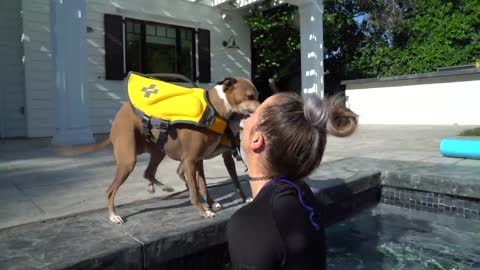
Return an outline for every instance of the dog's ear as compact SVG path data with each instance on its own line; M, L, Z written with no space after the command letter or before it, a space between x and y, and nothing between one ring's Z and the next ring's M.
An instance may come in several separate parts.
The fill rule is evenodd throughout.
M237 79L236 79L232 77L227 77L222 80L223 81L217 82L217 85L224 85L223 90L226 91L234 87L232 86L234 85L238 82Z

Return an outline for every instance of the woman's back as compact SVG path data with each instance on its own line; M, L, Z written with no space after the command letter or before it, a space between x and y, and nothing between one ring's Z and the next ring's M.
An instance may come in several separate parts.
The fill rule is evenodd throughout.
M253 202L237 211L228 223L227 234L229 241L229 251L233 266L237 269L301 269L305 270L312 269L325 269L325 241L323 225L316 229L310 218L311 213L302 204L299 198L297 189L292 185L281 182L272 182L260 191ZM315 203L313 195L308 187L302 191L302 199L306 205L311 206ZM318 214L316 213L314 224L319 224Z

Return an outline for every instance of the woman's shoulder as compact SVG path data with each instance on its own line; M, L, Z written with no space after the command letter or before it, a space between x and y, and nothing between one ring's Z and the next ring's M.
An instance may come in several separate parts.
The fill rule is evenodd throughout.
M287 196L291 196L296 194L296 190L295 187L290 184L279 181L276 181L271 184L270 183L271 190L270 188L271 197L275 198L280 197Z
M271 212L273 213L281 211L283 213L289 213L304 209L301 204L299 199L301 198L305 201L311 202L313 198L313 194L307 184L303 183L299 183L294 185L278 181L276 181L271 183L262 190L252 202L237 210L230 219L229 223L238 224L243 227L245 220L251 220L252 217L259 217L266 218L271 215L265 215L266 212Z
M233 248L240 246L246 245L248 246L263 243L262 246L266 245L271 252L276 252L273 247L280 245L278 232L275 228L277 225L273 213L272 205L269 202L268 194L264 193L262 197L256 197L253 201L239 209L232 215L227 223L227 239L233 244Z
M313 212L316 219L320 218L321 209L310 187L304 182L292 184L288 183L280 183L275 186L275 191L271 198L272 212L277 224L286 224L287 227L309 224L311 219L309 217Z
M272 201L280 200L283 201L299 201L299 198L310 200L314 197L312 191L308 185L304 182L287 182L289 183L283 182L278 181L272 184L272 190L271 195Z
M290 198L293 202L295 199L295 190L288 186L281 183L272 183L263 188L255 198L253 201L245 205L236 211L230 218L228 222L228 226L233 229L238 227L243 228L248 228L254 223L271 223L266 219L272 219L273 217L272 213L275 207L276 201Z
M247 204L235 211L228 221L228 227L234 230L237 228L242 228L243 231L246 228L250 228L253 223L262 223L269 216L264 214L265 211L268 207L266 203L264 203L268 201L262 198L257 197L251 202Z
M275 183L272 187L272 193L270 199L270 204L272 208L274 213L281 212L286 213L291 212L295 212L300 206L298 199L298 192L296 188L288 184L282 183Z

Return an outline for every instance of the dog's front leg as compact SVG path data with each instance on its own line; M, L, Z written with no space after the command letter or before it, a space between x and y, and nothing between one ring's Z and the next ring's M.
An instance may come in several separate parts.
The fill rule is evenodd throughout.
M252 197L247 197L242 189L237 175L236 170L235 162L230 151L229 151L222 153L222 157L224 161L224 163L230 176L235 187L237 192L239 193L243 201L248 203L252 201Z
M199 189L201 195L207 204L209 209L211 209L216 212L217 211L221 210L223 207L220 203L213 200L208 192L205 175L204 171L203 160L202 160L198 162L197 167L197 182Z
M189 192L191 203L197 210L200 216L208 218L211 218L215 216L215 213L208 209L204 209L203 205L198 201L198 191L199 191L197 183L197 162L190 160L182 160L179 167L179 175L187 184Z

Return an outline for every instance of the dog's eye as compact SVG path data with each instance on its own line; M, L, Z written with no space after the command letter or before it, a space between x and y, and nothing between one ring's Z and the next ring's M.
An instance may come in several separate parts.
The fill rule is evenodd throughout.
M247 96L249 100L254 100L255 99L255 95L251 94L253 95L249 95Z

